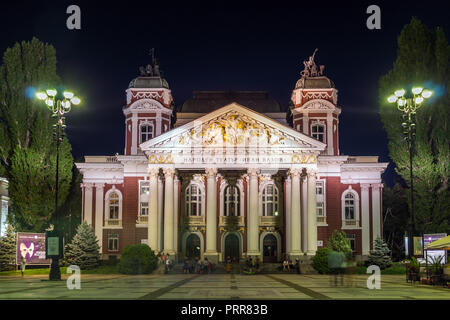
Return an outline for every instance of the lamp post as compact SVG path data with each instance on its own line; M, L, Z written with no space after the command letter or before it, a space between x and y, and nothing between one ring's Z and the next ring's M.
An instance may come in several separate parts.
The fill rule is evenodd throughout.
M422 87L415 87L411 89L412 96L405 97L406 91L402 89L396 91L387 99L389 103L396 103L398 110L403 113L402 118L403 119L402 123L404 138L406 140L409 153L410 184L410 200L411 206L409 226L408 253L409 257L413 257L413 234L415 233L414 210L414 195L413 172L413 158L416 127L416 113L426 99L431 97L432 91L423 89Z
M77 105L81 102L79 98L74 96L72 92L65 91L62 93L62 97L57 97L58 92L54 89L48 89L44 92L37 92L36 97L40 100L44 101L48 108L52 113L52 117L56 118L56 122L53 126L53 137L56 143L56 169L55 202L55 210L53 219L56 233L58 236L58 249L61 240L59 237L61 234L57 228L59 228L58 205L59 172L59 147L65 135L64 131L66 127L64 114L70 112L72 104ZM50 269L49 280L61 280L61 276L59 266L59 257L62 253L58 251L58 255L52 256L51 268Z

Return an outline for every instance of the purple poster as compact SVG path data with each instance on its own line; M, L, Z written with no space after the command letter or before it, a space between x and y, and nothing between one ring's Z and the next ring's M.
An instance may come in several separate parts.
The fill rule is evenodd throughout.
M22 259L26 259L26 264L47 265L51 263L50 260L45 259L45 233L25 233L17 232L17 254L16 258L17 264L21 263Z

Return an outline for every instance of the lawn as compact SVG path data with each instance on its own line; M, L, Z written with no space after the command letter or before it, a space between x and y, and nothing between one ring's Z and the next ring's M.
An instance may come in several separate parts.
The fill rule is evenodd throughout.
M118 274L117 265L105 265L89 270L81 270L81 274ZM30 275L49 275L49 268L37 268L33 269L25 269L25 276ZM0 276L20 276L21 274L20 270L13 270L11 271L4 271L0 272ZM67 274L67 267L60 267L61 274Z

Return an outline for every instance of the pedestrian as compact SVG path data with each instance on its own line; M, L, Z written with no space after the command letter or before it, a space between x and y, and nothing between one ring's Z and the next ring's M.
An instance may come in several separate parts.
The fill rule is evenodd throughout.
M21 273L21 274L23 278L25 270L26 266L26 262L25 258L22 258L20 265Z
M338 277L340 274L340 278L341 286L343 285L343 268L345 261L345 255L343 252L339 252L332 250L328 255L328 266L331 270L333 275L334 275L334 286L337 287L338 283ZM330 280L332 282L331 277Z
M283 261L283 272L289 272L290 270L289 262L287 258Z
M230 273L232 268L231 261L231 259L229 255L226 260L226 263L225 268L228 274L229 273Z
M301 274L300 266L300 262L298 258L294 261L296 261L295 269L296 267L297 274Z
M186 274L189 272L189 262L187 258L185 258L183 269L185 275Z
M260 262L259 257L257 257L255 261L255 268L257 272L259 270Z

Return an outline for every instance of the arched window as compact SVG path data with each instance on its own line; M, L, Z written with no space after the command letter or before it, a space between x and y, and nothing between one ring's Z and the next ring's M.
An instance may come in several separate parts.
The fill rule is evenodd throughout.
M352 192L351 194L350 192L346 194L344 200L344 216L346 220L354 220L356 219L355 214L356 211L355 206L355 197Z
M153 138L153 125L148 123L147 123L140 125L140 143L142 143Z
M198 185L194 184L190 184L186 189L186 215L189 216L201 216L202 195L201 191Z
M227 216L240 216L240 192L238 188L239 187L229 185L225 188L224 199L224 215Z
M109 196L109 219L119 219L119 196L116 192L112 192Z
M268 184L264 189L262 194L262 198L263 216L274 216L278 215L278 190L274 184Z
M325 140L325 126L322 124L313 124L311 127L311 136L317 140L321 142L324 142Z

